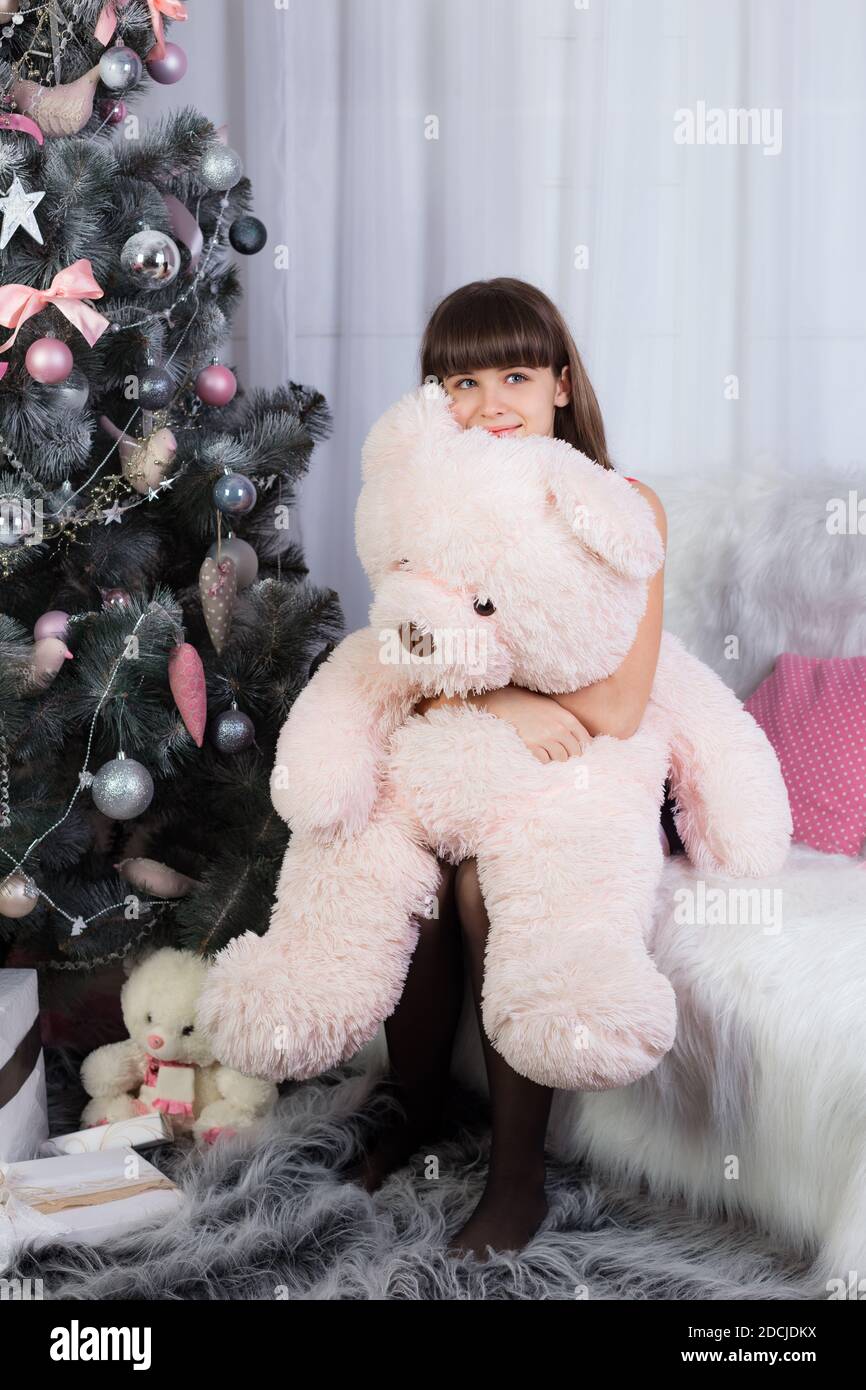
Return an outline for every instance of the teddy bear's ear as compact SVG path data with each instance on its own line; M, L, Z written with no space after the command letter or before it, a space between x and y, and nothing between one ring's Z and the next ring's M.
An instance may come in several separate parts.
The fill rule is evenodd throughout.
M599 465L575 449L569 448L556 454L544 471L548 502L563 516L582 545L596 555L624 578L648 580L663 564L665 551L652 508L646 499L620 475Z
M421 442L435 446L437 440L462 431L451 411L452 399L438 381L430 380L406 394L386 410L372 426L362 447L362 477L365 482L379 471L390 466L402 466L411 450Z

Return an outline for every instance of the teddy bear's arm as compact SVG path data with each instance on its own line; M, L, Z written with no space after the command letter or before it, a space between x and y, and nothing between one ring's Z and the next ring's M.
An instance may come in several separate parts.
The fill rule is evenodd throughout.
M147 1062L146 1052L132 1039L122 1041L101 1046L87 1056L82 1064L80 1074L83 1087L90 1097L112 1096L133 1090L143 1083Z
M780 871L788 852L793 827L788 796L777 755L763 730L717 673L693 656L673 634L664 632L652 701L658 715L666 720L669 741L671 794L677 804L674 820L689 857L699 870L739 877L759 877Z
M373 628L364 628L346 637L320 666L292 706L279 737L271 780L271 797L276 810L294 831L331 835L342 829L352 834L366 826L378 794L380 773L390 732L409 714L415 694L398 684L378 660L379 648Z

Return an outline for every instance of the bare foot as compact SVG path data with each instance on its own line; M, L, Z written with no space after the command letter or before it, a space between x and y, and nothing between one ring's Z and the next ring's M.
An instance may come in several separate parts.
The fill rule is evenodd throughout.
M542 1223L549 1209L544 1189L544 1180L524 1178L490 1179L481 1198L471 1217L449 1242L447 1249L449 1255L461 1257L471 1253L483 1261L489 1258L488 1245L495 1251L508 1250L519 1251L531 1240Z

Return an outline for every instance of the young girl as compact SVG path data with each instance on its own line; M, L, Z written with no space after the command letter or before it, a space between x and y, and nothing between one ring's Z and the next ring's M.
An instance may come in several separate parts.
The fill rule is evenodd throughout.
M448 1089L452 1046L461 1011L465 949L489 1082L491 1126L490 1161L485 1191L470 1219L452 1239L448 1251L486 1258L487 1249L521 1249L537 1230L546 1213L544 1143L553 1092L514 1072L488 1041L480 1018L488 919L473 857L455 866L442 859L437 917L418 920L419 937L400 1003L385 1023L393 1088L406 1114L387 1126L355 1172L367 1190L375 1190L391 1170L405 1163L421 1144L440 1136ZM420 352L421 380L437 378L452 398L452 413L464 428L480 426L503 436L547 435L566 440L605 470L611 467L599 405L568 328L554 304L539 289L511 277L470 283L447 296L435 309L425 331ZM627 739L638 730L653 683L662 629L663 573L661 569L650 582L647 607L634 643L622 666L611 677L574 693L549 696L513 686L468 698L511 724L540 762L580 756L589 740L599 733ZM651 504L662 538L666 542L666 516L654 491L634 478L629 480ZM662 818L673 852L682 852L666 794ZM420 700L414 713L464 698Z

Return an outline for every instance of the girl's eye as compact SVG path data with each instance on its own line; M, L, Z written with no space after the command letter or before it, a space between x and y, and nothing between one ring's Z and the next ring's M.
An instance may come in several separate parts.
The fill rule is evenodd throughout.
M517 377L522 381L527 381L528 377L523 373L518 371L514 371L507 374L506 381L512 377ZM474 378L466 377L456 383L455 389L459 390L465 382L469 382L473 384L477 384Z

